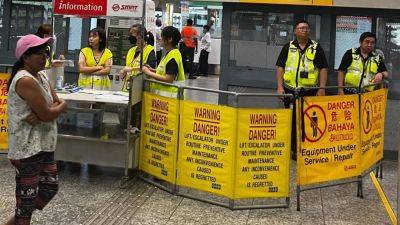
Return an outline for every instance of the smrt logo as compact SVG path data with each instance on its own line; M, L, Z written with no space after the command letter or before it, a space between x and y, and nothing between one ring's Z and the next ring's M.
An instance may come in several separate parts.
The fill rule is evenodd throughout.
M121 10L133 12L137 11L138 6L136 5L122 5L122 6Z
M113 11L119 11L120 9L120 8L119 4L114 4L112 7Z
M116 12L120 10L123 11L136 12L138 7L137 5L121 5L121 6L118 4L114 4L112 7L113 11L117 11Z

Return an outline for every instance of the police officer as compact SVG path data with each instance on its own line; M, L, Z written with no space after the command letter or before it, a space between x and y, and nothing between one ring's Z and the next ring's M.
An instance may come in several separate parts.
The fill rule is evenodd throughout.
M360 46L356 48L349 49L344 55L338 70L338 86L349 86L349 88L341 88L337 91L339 95L346 94L357 93L359 89L368 86L366 90L373 90L375 86L369 86L370 85L380 83L382 79L388 77L388 73L382 56L375 51L376 35L370 32L366 32L361 35L359 40Z
M327 80L328 64L323 49L317 42L312 40L309 38L310 26L308 22L303 20L296 23L294 28L295 40L288 43L283 47L276 64L277 68L277 90L278 94L294 94L296 88L318 87L325 87ZM295 104L289 99L284 99L285 108L289 108L293 104L292 136L292 158L296 159L296 129ZM301 96L312 96L317 95L321 96L325 95L325 89L315 89L307 90L299 92Z

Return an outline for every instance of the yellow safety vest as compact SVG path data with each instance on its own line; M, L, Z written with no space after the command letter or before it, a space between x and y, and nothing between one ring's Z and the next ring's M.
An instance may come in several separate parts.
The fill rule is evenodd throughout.
M111 82L107 75L93 75L89 74L89 75L81 73L79 74L78 85L79 87L96 89L97 90L108 90L111 86ZM92 47L86 47L81 50L81 51L85 57L87 67L101 66L105 66L105 65L107 61L108 60L113 57L112 52L107 48L104 49L102 54L99 60L99 62L96 62L93 52L91 48Z
M185 74L183 65L182 58L180 51L177 49L173 49L167 53L161 61L156 70L156 73L159 75L166 76L166 66L170 60L175 59L176 62L178 66L178 73L175 78L174 84L175 84L179 85L184 83L185 79ZM178 89L175 87L163 85L161 84L151 83L150 87L151 91L157 94L167 97L175 98L177 95Z
M53 61L54 57L55 54L51 52L51 47L49 46L47 46L47 49L51 55L52 56L46 57L46 61L45 68L50 68L51 66L51 61Z
M132 76L136 76L139 74L140 60L140 53L135 59L134 57L136 52L137 46L133 47L128 51L126 58L126 66L135 69L128 75ZM148 45L144 48L143 55L143 65L147 63L148 58L151 52L154 51L154 47L150 45ZM123 84L122 91L127 91L127 85L129 77L130 76L125 76L124 82Z
M352 50L352 62L350 66L349 66L345 75L345 85L357 88L359 87L361 82L361 87L367 86L373 84L374 84L374 80L377 73L380 59L379 55L375 52L372 52L372 56L364 63L361 55L356 53L356 49L354 47ZM374 89L374 85L365 89L370 90L370 91Z
M318 43L312 40L312 44L306 49L304 54L301 54L301 51L294 45L292 40L290 43L287 60L285 66L284 80L285 84L291 88L302 87L310 87L317 86L318 83L319 71L314 65L314 60L316 55L316 51ZM301 72L308 72L308 78L301 78ZM297 86L296 83L296 78L297 80Z

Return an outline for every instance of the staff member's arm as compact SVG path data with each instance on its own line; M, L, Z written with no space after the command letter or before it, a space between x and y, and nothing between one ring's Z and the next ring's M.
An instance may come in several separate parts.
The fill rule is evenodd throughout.
M93 73L95 75L109 75L111 70L112 64L112 58L109 58L106 62L104 67L100 70Z
M83 53L81 52L80 51L78 64L79 66L79 73L90 74L91 74L100 70L104 68L103 66L97 66L91 67L87 66L85 57Z
M323 68L320 70L319 79L319 87L322 88L318 90L317 95L318 96L324 96L325 94L325 89L327 81L328 71L328 69L327 68Z
M386 79L388 78L388 74L387 69L384 62L383 58L380 55L379 59L379 63L377 72L378 72L375 76L374 83L380 83L384 78Z
M326 59L324 51L320 44L318 44L316 51L316 55L314 61L314 65L320 70L319 77L319 87L324 89L319 89L316 95L319 96L324 96L325 94L325 88L327 83L328 75L328 66L327 59Z
M338 71L338 86L344 86L344 83L345 71L339 70ZM338 88L338 95L344 95L344 91L343 88Z
M340 65L338 69L338 81L337 85L340 86L345 86L345 74L347 73L348 67L350 67L351 64L353 59L352 54L352 49L351 49L347 51L346 51L342 58ZM338 88L338 95L344 95L344 91L343 88Z
M288 44L284 45L281 51L276 63L277 69L276 73L277 85L277 93L280 94L284 94L284 75L287 58L289 49L290 43L286 43Z
M277 67L276 77L277 79L277 93L280 94L284 94L283 81L284 71L285 71L283 67Z
M154 72L146 66L145 65L142 69L142 72L151 77L159 81L170 83L174 83L173 82L178 74L178 65L174 59L172 59L167 63L166 68L166 75L164 76L160 75L155 72Z

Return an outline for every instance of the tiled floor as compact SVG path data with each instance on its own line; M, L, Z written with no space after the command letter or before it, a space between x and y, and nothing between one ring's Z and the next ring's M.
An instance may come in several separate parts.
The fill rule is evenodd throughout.
M356 184L349 184L303 192L301 196L302 207L300 212L296 211L296 201L293 180L291 184L291 206L287 209L261 209L232 211L228 209L189 199L172 195L140 180L132 180L126 189L119 189L119 179L123 172L122 169L108 168L68 163L61 163L59 167L60 171L60 191L51 203L42 211L34 212L33 224L50 224L54 225L63 224L89 224L93 225L130 224L221 224L319 224L333 225L338 224L391 224L377 193L368 176L364 180L364 199L356 198ZM0 187L2 191L0 195L0 224L13 212L14 202L14 171L7 161L4 155L0 155ZM396 175L397 167L395 162L384 162L385 173L382 182L383 187L392 205L396 208ZM295 168L294 162L291 168Z
M302 208L300 212L296 211L296 202L294 177L291 181L291 203L289 209L261 209L232 211L228 209L189 199L172 195L140 180L135 179L130 181L126 189L119 189L119 182L123 173L123 169L108 168L70 163L59 163L60 177L60 191L54 199L43 211L35 212L32 224L66 225L83 224L99 225L126 224L166 224L171 225L182 224L264 224L311 224L315 225L358 224L390 224L390 221L369 176L365 177L364 184L364 199L356 198L356 184L350 184L302 192L301 197ZM14 171L3 153L0 157L0 224L4 222L6 218L12 214L15 202L14 197ZM397 162L384 162L384 178L381 183L392 206L396 211L397 183ZM201 78L189 82L198 86L218 88L218 80L215 76L208 78ZM216 98L212 98L208 96L193 94L193 98L199 100L205 99L216 102ZM292 163L292 169L291 174L295 174L295 163Z

